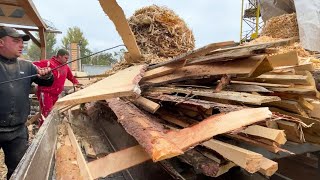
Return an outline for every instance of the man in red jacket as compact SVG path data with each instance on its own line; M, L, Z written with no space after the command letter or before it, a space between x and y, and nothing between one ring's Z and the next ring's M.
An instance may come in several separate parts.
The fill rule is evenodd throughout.
M59 94L63 91L65 82L66 79L70 80L75 86L79 85L79 83L75 77L73 76L71 71L68 65L65 65L55 70L53 70L54 82L51 87L39 86L38 85L37 92L37 96L39 101L41 112L41 114L45 117L47 117L51 111L55 103L58 99ZM69 58L69 53L68 51L64 49L59 49L55 57L54 55L51 59L34 62L35 65L39 67L49 67L53 69L67 62ZM40 127L44 120L41 116L39 126Z

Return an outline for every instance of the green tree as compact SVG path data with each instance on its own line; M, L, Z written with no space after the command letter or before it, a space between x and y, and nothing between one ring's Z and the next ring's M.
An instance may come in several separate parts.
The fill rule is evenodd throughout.
M56 34L54 33L46 33L46 57L47 59L52 57L56 53L57 49L54 47L56 44ZM32 42L28 49L27 54L31 61L36 61L40 60L41 56L40 48L34 43ZM40 34L36 33L36 37L39 39L39 35Z
M115 53L113 54L116 60L117 58L117 61L119 61L124 58L125 49L121 49L117 52L113 52Z
M63 47L66 49L69 49L69 45L72 43L77 43L80 47L80 56L83 57L89 55L91 52L87 47L89 43L88 44L88 40L84 37L83 33L80 28L75 26L76 27L68 28L67 34L62 40ZM82 59L82 64L87 64L90 62L90 58L85 58L87 59Z
M109 66L114 63L118 61L117 60L112 54L113 53L101 53L92 57L91 58L91 64L94 65L105 65Z

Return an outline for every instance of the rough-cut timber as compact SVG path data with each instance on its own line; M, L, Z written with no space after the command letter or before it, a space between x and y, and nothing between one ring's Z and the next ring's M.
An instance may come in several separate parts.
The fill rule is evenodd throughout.
M233 162L241 167L245 169L249 172L252 173L256 172L260 170L260 163L263 157L262 155L236 146L212 139L203 143L202 144L202 145L215 151L220 154L225 158Z
M200 56L202 56L216 49L218 49L224 47L233 46L235 43L232 41L227 41L225 42L213 43L198 49L182 54L170 60L165 62L159 63L155 65L150 66L149 69L153 69L159 67L173 64L178 63L182 63L181 61L195 57Z
M129 62L135 62L139 60L142 56L138 46L136 42L136 39L127 21L124 13L121 7L117 4L116 0L99 0L101 6L103 10L109 17L113 22L115 26L125 45L129 52L129 56L125 59Z
M285 144L286 140L286 136L283 130L278 130L265 127L257 125L252 125L243 130L241 132L245 134L259 137L267 139L278 143L279 144Z
M207 109L214 108L219 110L219 112L230 112L238 110L245 108L244 106L239 106L227 104L220 103L198 99L193 99L191 98L187 99L183 97L170 95L163 94L157 95L150 94L146 96L149 97L149 98L164 101L175 102L180 104L191 105L200 106L203 108Z
M248 93L238 92L227 91L215 92L214 91L210 89L190 88L182 88L162 87L154 87L156 88L151 88L146 92L155 95L160 95L163 93L182 93L191 95L195 95L199 96L206 97L223 100L229 100L237 102L255 105L260 105L263 103L273 102L282 100L279 97L275 96L266 96L256 95Z
M259 172L267 176L270 176L274 174L278 169L278 163L271 160L263 157L261 162L260 163L261 168L260 168Z
M266 119L271 117L272 113L270 112L268 108L253 108L249 109L245 109L224 114L223 112L218 115L214 115L209 117L205 119L199 123L193 126L176 131L169 131L166 136L180 148L185 150L202 142L209 139L214 136L220 134L226 133L231 131Z
M94 161L88 163L88 167L94 179L96 179L100 177L105 177L111 174L131 167L146 161L150 159L150 157L143 149L140 145L138 145L123 150L112 153L104 157Z
M59 105L77 104L94 101L117 97L130 96L135 96L139 95L141 91L138 84L141 79L143 74L145 71L145 65L139 65L137 66L133 66L123 70L100 81L72 94L66 96L58 100L56 104Z
M218 77L225 74L236 75L250 76L252 74L258 75L269 71L273 69L264 69L264 67L258 68L258 65L266 61L269 62L260 56L253 56L253 57L231 61L221 62L202 65L194 65L186 66L182 68L178 69L172 73L167 75L151 79L144 81L143 85L158 85L181 81L189 79L201 79L207 77L213 76ZM259 72L258 74L255 72Z
M139 96L139 97L135 99L136 98L132 98L130 99L134 102L133 103L147 111L151 113L155 113L160 107L160 105L159 104L152 101L142 96Z
M168 139L163 132L164 131L161 125L155 122L151 116L144 113L132 104L119 99L109 99L107 101L109 106L114 112L118 118L118 120L129 134L133 136L152 158L154 162L158 161L176 156L184 153L182 150Z

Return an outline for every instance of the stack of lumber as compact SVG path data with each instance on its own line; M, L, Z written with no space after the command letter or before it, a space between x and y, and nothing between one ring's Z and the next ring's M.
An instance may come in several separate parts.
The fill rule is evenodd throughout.
M231 142L235 141L263 148L273 153L284 152L290 154L291 152L281 147L289 141L300 143L310 142L315 143L320 143L320 116L318 109L320 108L319 93L316 89L311 73L314 70L312 64L299 64L297 52L293 51L271 55L266 54L269 48L279 47L293 43L292 38L259 44L229 47L235 44L230 42L213 43L199 49L182 54L168 61L152 65L136 65L120 71L86 88L58 100L56 105L61 106L64 110L77 104L104 100L118 118L121 126L141 144L88 163L89 169L101 168L93 173L94 177L104 176L133 166L151 159L155 162L175 157L192 166L196 170L208 176L216 177L226 172L233 166L239 166L251 173L259 172L269 177L277 171L278 164L258 153L239 147ZM116 159L126 159L126 164L120 163L122 168L116 168Z

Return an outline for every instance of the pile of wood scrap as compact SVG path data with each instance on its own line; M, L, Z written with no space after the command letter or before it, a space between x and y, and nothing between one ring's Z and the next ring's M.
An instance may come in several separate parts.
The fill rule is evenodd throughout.
M155 4L151 6L145 7L138 10L130 17L128 21L131 28L136 38L137 43L143 55L144 54L155 54L161 57L173 57L178 55L189 51L194 49L194 37L192 32L187 26L185 22L177 15L171 10L165 7L156 6Z
M234 166L239 166L251 173L260 172L268 177L277 171L278 164L260 154L231 143L235 141L266 149L273 153L283 152L289 154L293 153L281 147L289 140L298 143L313 142L320 143L320 116L318 109L320 108L319 93L315 87L315 82L311 74L313 70L312 64L299 64L297 52L293 51L281 54L271 55L265 54L268 48L292 44L292 38L260 44L230 47L234 42L214 43L190 52L182 54L168 61L152 65L143 65L133 66L118 72L86 88L58 100L57 104L65 109L77 104L102 100L111 108L126 131L136 139L140 145L110 154L103 158L93 161L88 164L94 178L105 176L151 159L155 162L175 157L192 166L198 171L208 176L216 177L227 171ZM126 159L126 165L112 166ZM137 158L127 158L133 156Z

